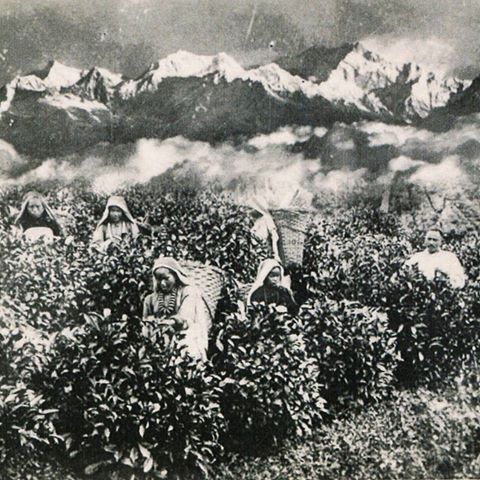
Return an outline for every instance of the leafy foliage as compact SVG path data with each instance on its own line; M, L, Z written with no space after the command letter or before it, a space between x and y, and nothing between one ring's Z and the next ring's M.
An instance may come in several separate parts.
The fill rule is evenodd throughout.
M354 300L370 306L379 306L384 304L385 291L392 275L397 272L407 256L411 247L406 239L399 237L389 237L382 234L353 236L345 239L343 230L337 235L319 229L312 232L307 245L306 264L307 286L314 296L324 295L339 300Z
M238 478L249 480L271 480L281 478L311 478L359 479L451 478L479 478L480 466L478 460L480 423L478 371L472 378L457 378L458 382L436 393L421 388L417 392L405 391L395 393L390 401L370 406L362 411L336 418L331 422L322 426L311 440L291 443L274 456L258 459L233 457L229 463L216 469L214 480L232 480Z
M463 291L451 289L446 280L440 278L428 283L418 272L404 271L399 273L398 278L389 285L385 302L391 328L397 332L398 348L403 360L398 371L399 381L409 386L421 383L435 383L455 374L461 369L463 364L470 364L475 361L479 336L480 320L474 311L478 301L478 284L471 284Z
M0 309L0 350L1 354L0 363L0 474L2 469L12 465L11 455L19 453L31 457L35 452L63 445L63 438L58 435L54 424L58 410L49 406L41 392L33 385L32 378L43 366L46 362L51 339L49 336L31 327L18 323L14 315L8 315L7 309Z
M318 368L316 381L324 387L322 394L331 404L352 405L356 402L360 404L374 400L378 401L390 394L394 385L394 376L398 358L396 347L396 333L389 328L387 315L373 308L364 306L358 303L344 300L339 302L325 298L305 304L300 313L306 327L305 337L307 351L315 359Z
M36 244L27 245L20 239L4 235L0 239L4 254L0 256L0 280L3 293L9 296L10 301L8 305L18 311L30 325L51 332L66 325L68 319L75 319L81 307L78 302L78 297L86 290L81 278L75 275L72 266L85 254L83 246L59 241L52 245Z
M206 470L220 450L219 436L224 427L220 405L221 391L218 378L206 364L199 364L181 353L176 334L168 329L159 330L150 324L125 318L118 319L87 316L85 326L62 332L54 343L51 360L40 376L42 392L51 403L59 406L57 429L69 438L69 451L72 458L87 458L90 465L82 465L92 472L98 467L119 466L134 473L161 471L175 466L176 471Z
M216 333L217 343L220 349L213 360L222 379L221 385L223 390L222 405L228 428L226 441L230 448L257 452L292 435L302 436L310 433L313 427L319 423L326 412L325 402L321 396L317 368L312 358L308 356L305 347L305 327L300 318L294 318L258 304L248 311L248 315L234 313L227 317L218 328Z

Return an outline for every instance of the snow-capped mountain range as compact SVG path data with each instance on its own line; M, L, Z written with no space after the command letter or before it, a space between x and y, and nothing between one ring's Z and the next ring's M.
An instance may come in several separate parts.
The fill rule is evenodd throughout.
M432 109L444 106L453 94L457 93L468 87L470 82L460 80L456 78L443 78L422 69L419 65L411 63L403 64L395 64L384 60L381 56L367 50L360 44L356 44L353 48L330 74L327 80L320 84L320 93L331 101L342 102L379 113L387 114L409 121L425 118Z
M166 137L180 134L192 138L211 140L271 131L289 123L328 127L339 121L349 123L362 119L414 124L429 116L433 110L468 101L469 91L478 91L478 83L443 77L412 63L395 65L358 43L329 50L322 47L317 51L310 49L297 57L246 69L226 53L210 56L180 51L155 62L138 79L127 79L104 68L78 69L53 61L42 71L16 77L0 90L0 136L24 154L45 156L74 151L99 141L123 142L142 137ZM309 64L300 57L305 54L310 60ZM298 62L303 62L303 69L298 68Z

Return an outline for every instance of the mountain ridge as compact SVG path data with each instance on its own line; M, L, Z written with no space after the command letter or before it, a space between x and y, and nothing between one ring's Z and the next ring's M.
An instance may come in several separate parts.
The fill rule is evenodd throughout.
M88 136L97 128L101 134L92 134L92 141L126 142L143 137L163 138L173 135L183 135L188 138L213 141L262 132L269 132L288 124L295 124L330 127L335 122L351 123L363 119L371 119L402 124L419 122L440 108L452 108L454 100L476 93L480 81L468 82L452 77L441 77L413 63L397 64L388 61L357 42L336 48L312 47L298 55L297 62L282 59L252 68L244 68L229 54L199 55L181 50L153 63L135 80L99 67L81 70L52 60L43 70L16 77L0 89L0 135L21 152L46 156L63 152L62 144L70 142L80 148L91 145ZM31 115L36 115L50 142L38 144L38 133L29 131L32 126ZM313 59L310 71L305 59ZM313 72L320 76L301 77Z

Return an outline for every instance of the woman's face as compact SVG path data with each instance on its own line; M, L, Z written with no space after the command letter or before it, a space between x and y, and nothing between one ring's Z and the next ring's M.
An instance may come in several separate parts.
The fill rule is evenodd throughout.
M274 267L266 278L266 284L272 286L277 286L280 284L281 280L281 271L279 267Z
M38 218L40 218L44 211L44 208L42 203L40 199L36 198L31 198L33 199L30 199L27 206L27 210L29 214L33 217Z
M164 293L168 293L172 291L177 284L177 278L174 272L166 268L161 267L155 270L154 274L156 279L158 283L159 289Z
M115 206L111 206L110 208L109 206L109 220L113 223L117 223L121 221L123 214L123 212L121 208Z

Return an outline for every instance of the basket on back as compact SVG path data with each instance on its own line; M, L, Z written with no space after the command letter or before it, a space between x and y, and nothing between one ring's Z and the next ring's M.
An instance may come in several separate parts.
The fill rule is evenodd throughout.
M225 273L220 269L211 265L206 265L199 262L183 260L179 262L194 283L200 290L213 318L215 315L218 302L221 297L222 290L225 283Z
M288 265L291 261L301 265L303 261L303 252L306 234L307 230L312 218L312 212L307 210L291 209L278 209L269 211L276 225L279 237L279 254L284 265Z

